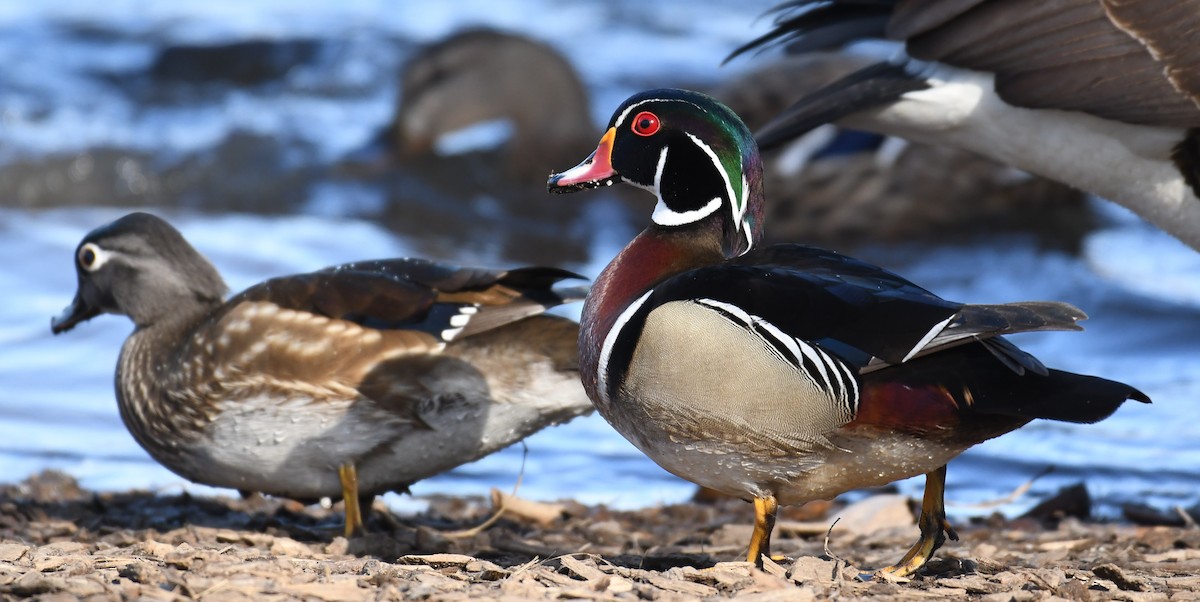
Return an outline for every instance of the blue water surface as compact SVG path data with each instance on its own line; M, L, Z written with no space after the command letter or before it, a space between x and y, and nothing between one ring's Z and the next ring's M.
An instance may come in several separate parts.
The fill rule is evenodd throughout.
M363 146L389 120L396 96L398 67L416 47L466 25L492 25L525 32L562 50L580 71L591 92L597 124L632 90L653 86L717 81L732 71L717 67L730 49L770 26L760 15L772 2L601 1L566 3L535 0L442 2L231 0L170 2L62 0L0 3L0 164L109 145L171 157L206 149L236 130L302 141L318 154L307 161L333 160ZM1067 484L1084 481L1106 514L1127 502L1190 506L1200 500L1200 264L1196 253L1119 210L1107 208L1112 227L1092 235L1078 257L1015 240L930 249L872 249L868 255L948 298L971 303L1047 299L1073 302L1091 314L1084 333L1042 333L1017 336L1017 342L1053 367L1124 380L1151 395L1154 405L1129 404L1097 426L1041 422L972 449L950 465L947 493L952 512L981 513L967 505L1002 496L1048 466L1056 467L1027 496L1000 509L1015 513ZM7 298L0 306L0 478L11 482L48 467L66 471L91 488L211 491L185 482L153 462L128 435L117 414L111 380L120 345L133 326L122 317L98 318L63 336L51 337L48 320L65 306L75 290L72 251L85 232L128 211L105 207L23 207L17 190L0 190L0 288ZM160 209L219 268L234 291L270 277L357 259L429 253L422 241L353 217L356 206L377 203L370 193L333 187L316 189L299 206L302 213L270 216ZM686 500L695 488L657 468L595 415L541 432L520 445L413 486L413 493L486 494L490 487L511 488L524 465L522 495L539 499L569 498L626 508ZM290 74L283 93L234 92L194 101L145 106L107 84L105 75L143 71L163 44L223 42L254 37L335 39L337 57ZM632 235L629 229L607 225L599 208L589 260L567 266L593 277ZM436 257L461 263L498 264L484 249ZM918 492L920 479L901 483L904 492Z

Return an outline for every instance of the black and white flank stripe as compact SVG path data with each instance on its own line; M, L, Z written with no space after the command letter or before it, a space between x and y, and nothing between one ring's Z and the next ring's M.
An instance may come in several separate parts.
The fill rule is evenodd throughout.
M827 353L818 346L789 335L773 324L761 317L750 314L735 305L707 298L694 300L761 338L779 359L792 366L815 387L825 392L845 409L846 415L853 416L857 413L860 397L860 392L857 378L845 363Z

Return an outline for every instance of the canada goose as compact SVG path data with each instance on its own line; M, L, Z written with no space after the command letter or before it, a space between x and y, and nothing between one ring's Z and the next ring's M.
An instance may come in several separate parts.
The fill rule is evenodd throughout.
M1039 0L880 0L866 3L849 0L797 0L783 4L775 29L735 51L733 55L774 43L786 43L791 53L824 50L863 40L902 41L909 56L929 63L905 62L875 65L808 94L758 133L760 145L770 148L826 122L973 151L1007 164L1072 185L1123 205L1194 248L1200 249L1200 70L1200 50L1195 33L1200 27L1200 0L1062 0L1050 3Z

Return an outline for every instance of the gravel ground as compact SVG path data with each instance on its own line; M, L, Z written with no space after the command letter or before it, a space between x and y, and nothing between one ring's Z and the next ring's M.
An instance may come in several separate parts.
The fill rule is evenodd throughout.
M1197 528L1095 523L1066 517L1053 526L1030 518L1010 520L997 516L958 527L961 541L948 543L922 573L905 582L883 582L864 574L896 560L915 539L907 504L896 496L874 496L849 507L824 503L783 510L772 550L788 557L762 572L741 561L751 524L751 507L734 499L621 512L573 503L543 504L509 500L505 514L484 530L465 532L491 516L495 499L431 498L428 512L400 519L377 507L369 522L369 535L348 540L340 536L339 508L304 507L282 500L210 498L142 492L96 493L83 490L69 477L48 471L14 485L0 486L0 600L311 600L318 601L511 599L679 600L733 598L761 600L954 599L1007 600L1200 600L1200 532ZM852 525L825 532L835 516Z

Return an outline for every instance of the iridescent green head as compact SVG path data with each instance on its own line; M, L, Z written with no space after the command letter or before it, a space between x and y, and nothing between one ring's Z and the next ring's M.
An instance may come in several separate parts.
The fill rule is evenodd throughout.
M620 180L650 191L659 199L651 218L658 227L687 227L715 221L722 228L727 256L741 255L761 239L763 200L761 187L762 164L753 136L736 114L718 101L700 93L676 89L657 89L638 93L628 99L616 110L596 151L576 167L550 177L548 187L551 192L568 192L607 185Z

